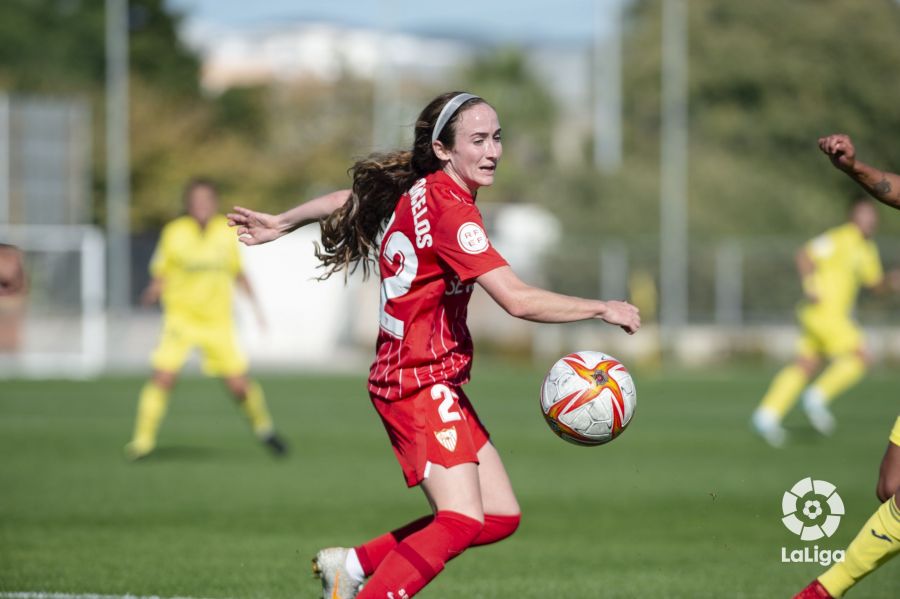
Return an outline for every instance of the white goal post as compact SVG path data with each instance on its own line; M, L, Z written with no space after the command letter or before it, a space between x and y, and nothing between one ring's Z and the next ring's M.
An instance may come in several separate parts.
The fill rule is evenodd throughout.
M24 312L21 318L21 341L17 348L0 352L0 377L53 378L84 378L100 374L105 367L107 334L106 317L106 256L104 235L98 227L79 225L16 225L0 224L0 242L17 246L23 252L28 286Z

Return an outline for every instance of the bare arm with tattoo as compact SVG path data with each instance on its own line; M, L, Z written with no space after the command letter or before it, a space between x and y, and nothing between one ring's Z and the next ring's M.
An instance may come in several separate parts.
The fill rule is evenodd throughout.
M900 209L900 175L885 172L870 166L856 159L855 149L849 136L842 134L834 134L819 139L818 144L821 150L828 156L835 167L843 171L861 186L873 197L883 203L896 209Z

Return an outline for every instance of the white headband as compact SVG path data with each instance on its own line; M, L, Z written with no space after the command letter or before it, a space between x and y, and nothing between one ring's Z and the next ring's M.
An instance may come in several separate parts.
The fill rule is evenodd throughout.
M438 117L432 133L432 144L436 141L443 130L447 123L453 116L462 104L469 100L479 98L478 96L468 93L461 93L454 97L444 105Z

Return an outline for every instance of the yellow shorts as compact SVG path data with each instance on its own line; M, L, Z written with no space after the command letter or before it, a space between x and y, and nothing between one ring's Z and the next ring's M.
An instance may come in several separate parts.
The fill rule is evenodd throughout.
M827 356L829 358L858 351L863 348L863 335L859 326L851 318L840 316L826 317L801 310L799 318L803 330L797 346L797 353L805 357Z
M898 416L897 420L896 420L890 435L890 441L892 444L900 446L900 416Z
M151 364L155 370L176 373L181 370L193 348L199 348L203 355L202 367L205 374L212 376L230 377L244 374L247 370L247 359L238 347L234 325L230 321L218 324L194 323L176 319L165 318L162 332L159 344L151 356Z

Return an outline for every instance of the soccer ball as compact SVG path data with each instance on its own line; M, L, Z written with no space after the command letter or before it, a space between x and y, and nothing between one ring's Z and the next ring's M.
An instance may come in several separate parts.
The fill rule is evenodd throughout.
M590 446L605 444L617 437L630 423L636 407L636 392L632 377L623 364L611 356L597 351L581 351L565 355L551 367L543 382L540 396L543 415L551 430L561 438L574 444Z

